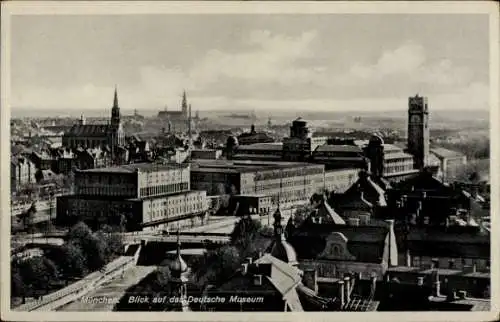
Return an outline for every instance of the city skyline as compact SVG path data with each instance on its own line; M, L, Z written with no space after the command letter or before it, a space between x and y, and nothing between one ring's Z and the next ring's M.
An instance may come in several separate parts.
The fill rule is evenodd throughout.
M167 105L170 110L179 110L182 91L186 89L194 110L224 110L287 111L305 109L323 111L406 110L408 97L418 93L429 97L429 104L433 110L489 109L489 38L487 15L376 15L372 14L270 15L177 15L19 16L12 18L11 87L11 108L31 108L41 111L48 109L64 109L69 113L83 109L97 111L110 108L113 85L118 84L121 107L125 110L159 110ZM65 50L56 51L57 45ZM403 23L406 28L396 28Z

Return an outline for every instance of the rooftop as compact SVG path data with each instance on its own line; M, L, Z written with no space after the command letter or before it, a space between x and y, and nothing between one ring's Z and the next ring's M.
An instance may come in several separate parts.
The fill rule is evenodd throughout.
M258 143L247 145L243 145L238 147L238 150L243 150L241 151L248 150L274 150L281 151L282 149L283 143L281 142L272 142L268 143Z
M465 155L459 152L439 147L435 148L432 148L430 152L436 155L441 158L460 158L465 156Z
M363 152L361 148L359 146L353 145L322 145L317 147L315 151L318 152L344 152L361 153Z
M291 169L296 168L317 167L322 165L306 163L292 162L277 162L255 161L246 161L216 160L196 160L192 165L192 171L201 172L215 172L234 173L251 172L264 170L268 170Z
M124 173L145 172L152 172L164 170L184 168L188 166L184 164L167 164L145 163L137 163L135 164L131 164L113 167L100 168L84 170L78 172L93 173Z

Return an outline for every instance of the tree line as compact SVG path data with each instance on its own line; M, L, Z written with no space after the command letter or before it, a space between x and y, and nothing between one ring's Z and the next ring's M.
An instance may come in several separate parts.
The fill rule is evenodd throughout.
M36 256L25 259L15 259L11 261L11 299L22 299L23 304L28 296L37 298L61 288L73 281L77 280L90 273L103 269L105 265L123 253L124 247L121 236L113 233L110 228L106 227L94 233L85 223L81 222L75 225L69 230L63 245L48 246L43 251L43 256Z

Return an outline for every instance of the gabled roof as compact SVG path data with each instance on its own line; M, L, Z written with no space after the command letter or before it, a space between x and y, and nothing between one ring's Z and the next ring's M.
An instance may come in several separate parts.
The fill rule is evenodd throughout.
M108 124L74 124L65 134L65 136L73 136L100 137L108 135L113 132L113 128Z
M335 212L326 201L322 201L315 210L313 210L306 220L310 221L312 223L314 222L313 218L321 218L321 223L329 224L344 225L346 224L342 217Z
M345 208L369 211L373 209L373 204L365 199L363 191L356 188L354 191L349 191L338 197L338 202L339 208Z
M337 225L312 225L305 221L304 224L297 229L293 231L288 239L297 252L299 259L315 259L323 252L327 246L327 240L331 234L341 233L347 240L347 247L350 254L354 256L354 260L358 262L362 262L381 263L384 254L386 239L389 233L389 228L380 226L359 226Z
M346 197L351 194L359 196L359 192L363 192L363 196L366 200L372 204L375 204L379 206L388 206L385 197L385 190L372 180L367 173L363 171L359 173L359 178L345 193Z
M302 305L297 293L297 286L301 283L302 277L302 271L276 258L269 254L266 254L254 262L261 267L267 266L271 269L266 269L266 273L262 277L262 285L253 285L253 276L260 273L254 271L252 268L248 267L248 273L244 275L239 271L231 278L217 289L217 292L244 293L251 295L262 294L272 292L277 292L287 303L290 311L303 311Z

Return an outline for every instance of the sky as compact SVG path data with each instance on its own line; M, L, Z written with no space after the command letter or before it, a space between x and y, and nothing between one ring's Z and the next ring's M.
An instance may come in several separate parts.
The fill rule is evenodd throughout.
M120 107L130 110L180 109L182 90L186 90L194 111L252 109L256 111L323 110L406 110L408 96L418 94L428 96L430 107L437 110L474 109L489 109L489 46L488 15L384 14L236 15L159 14L147 15L13 16L11 27L11 108L82 110L101 110L111 108L115 83L118 88Z

